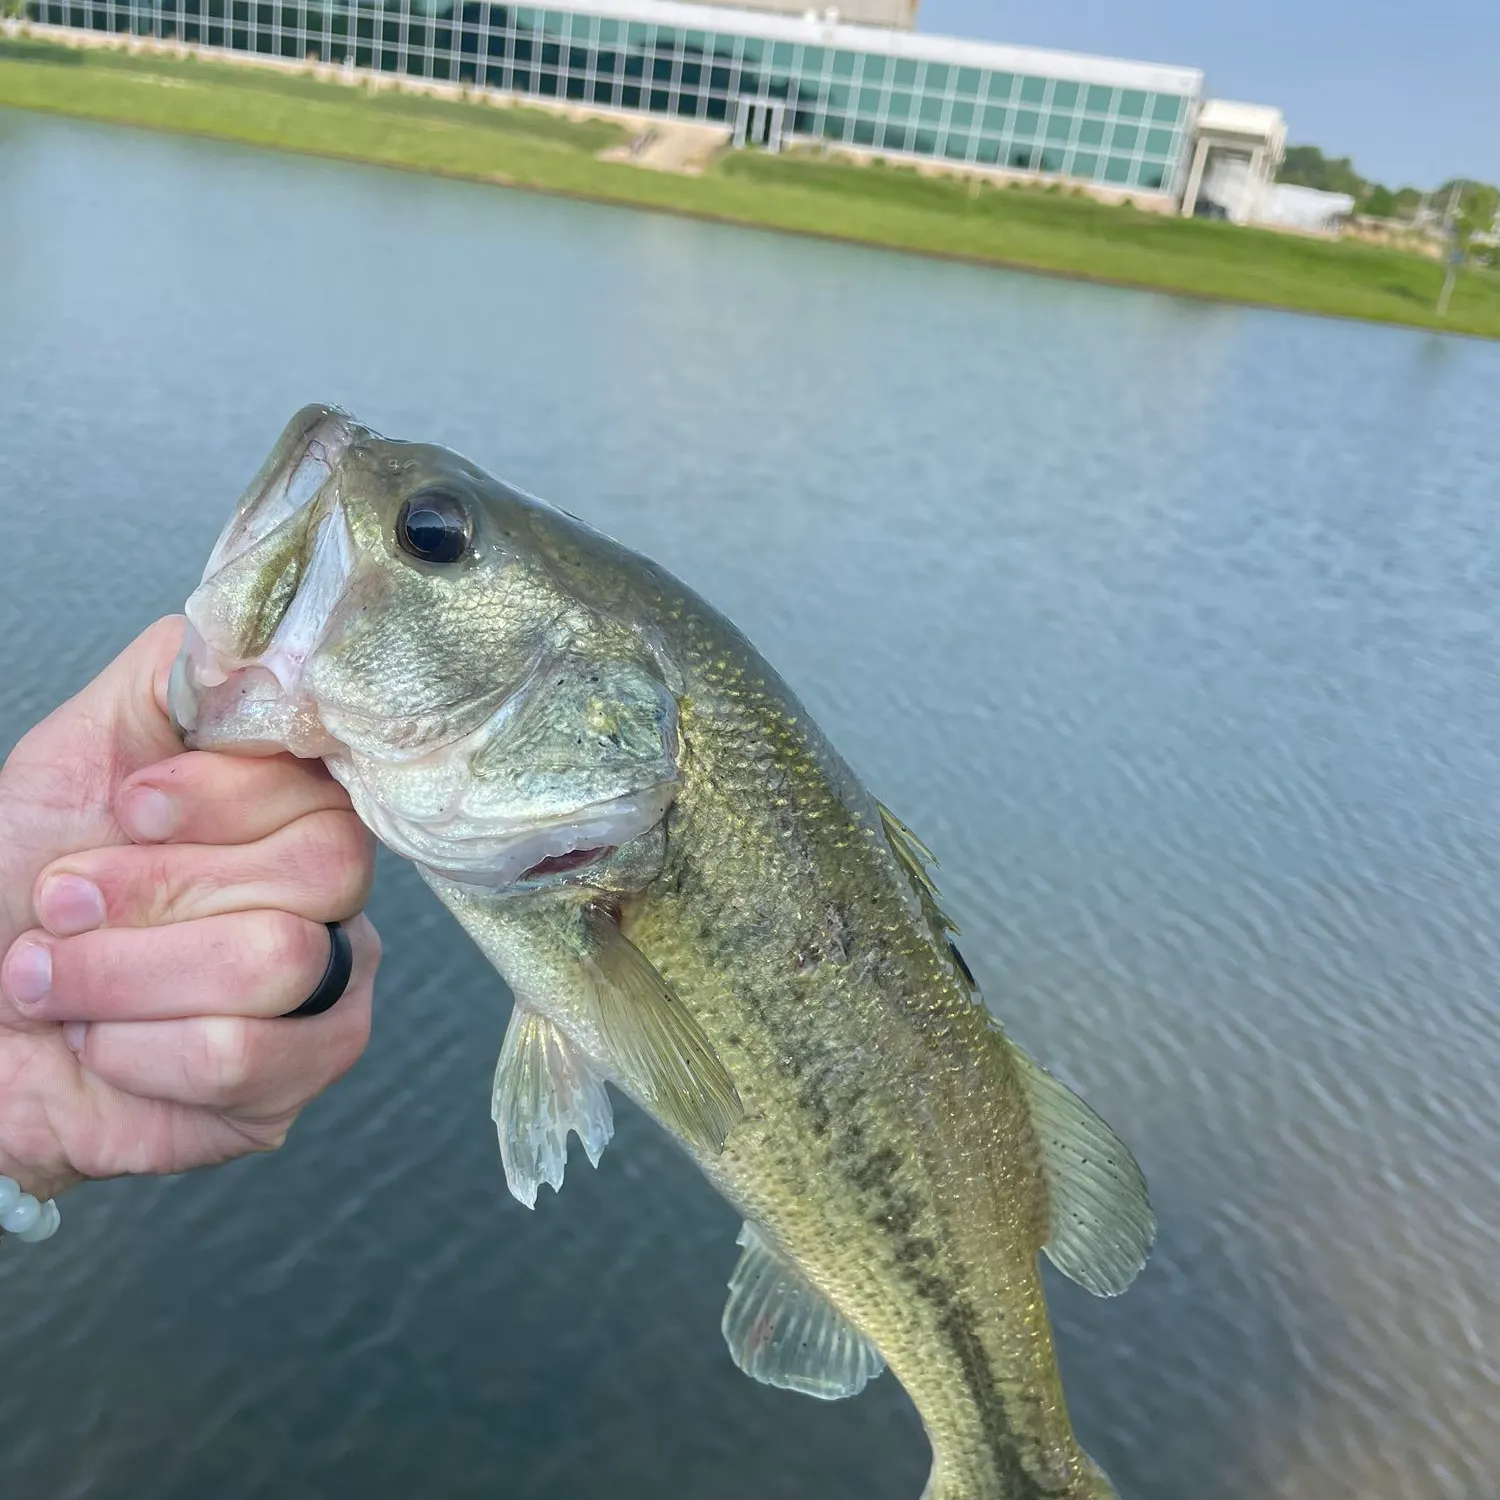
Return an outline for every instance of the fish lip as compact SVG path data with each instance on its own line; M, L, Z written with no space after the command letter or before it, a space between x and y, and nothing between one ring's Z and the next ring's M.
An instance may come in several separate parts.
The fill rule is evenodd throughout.
M199 589L293 517L316 506L321 513L311 524L343 542L345 587L349 578L348 520L336 496L327 504L318 504L345 452L365 429L336 406L307 406L293 418L269 458L244 492L216 542L203 573ZM288 656L287 651L264 653L276 659L243 661L225 655L213 645L194 616L195 598L188 598L183 639L168 680L168 716L175 730L191 748L201 742L202 695L263 666L282 684L289 713L308 715L296 692L302 668L317 641L301 643L305 648ZM222 746L240 753L271 753L272 744L229 737ZM311 747L286 746L292 753L312 755Z
M220 748L246 754L273 754L274 737L246 735L245 715L232 710L234 685L238 683L242 701L253 702L260 716L273 708L285 731L284 750L308 759L338 747L303 684L307 664L319 649L353 576L354 562L347 519L336 495L325 502L316 499L325 479L308 503L320 512L309 521L313 537L304 578L268 642L254 657L243 658L230 646L216 643L211 632L212 597L205 597L214 574L186 601L183 639L168 679L168 715L190 748ZM264 688L268 677L278 690L268 698Z
M305 696L289 697L272 671L258 664L211 670L208 681L195 681L192 656L183 651L174 665L168 687L168 716L187 749L211 751L245 757L267 757L286 753L302 759L319 759L343 750L328 734L310 701Z
M518 883L527 884L560 876L571 876L595 864L614 852L620 846L606 843L601 845L591 845L561 854L545 856L534 865L523 871Z
M303 408L297 427L289 427L266 464L246 489L210 554L201 581L205 582L315 499L362 428L349 414L332 405Z
M169 675L167 693L168 717L174 731L190 749L198 715L198 696L202 685L192 667L193 660L208 648L192 622L184 620L183 637Z

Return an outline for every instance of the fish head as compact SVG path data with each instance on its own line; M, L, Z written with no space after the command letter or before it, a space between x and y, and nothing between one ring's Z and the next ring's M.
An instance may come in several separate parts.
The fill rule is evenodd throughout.
M571 517L501 483L446 448L386 439L332 407L313 406L298 412L234 511L186 608L187 627L170 686L170 708L190 748L322 758L348 790L360 816L392 850L447 879L501 889L572 879L658 833L677 785L677 700L647 642L607 606L609 588L597 589L614 545Z

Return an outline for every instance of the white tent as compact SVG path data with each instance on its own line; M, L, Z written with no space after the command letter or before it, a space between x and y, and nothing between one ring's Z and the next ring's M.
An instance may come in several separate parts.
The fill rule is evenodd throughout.
M1274 183L1264 190L1254 213L1257 222L1315 233L1336 233L1355 209L1355 200L1351 195L1329 192L1292 184Z

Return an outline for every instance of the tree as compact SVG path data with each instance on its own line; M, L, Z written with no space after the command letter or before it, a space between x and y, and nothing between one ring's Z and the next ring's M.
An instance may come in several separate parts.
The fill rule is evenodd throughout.
M1288 146L1278 177L1279 181L1330 192L1347 193L1360 203L1372 185L1365 182L1355 170L1350 158L1327 158L1318 147L1310 145Z
M1486 236L1493 232L1500 209L1500 188L1488 184L1464 181L1460 186L1458 204L1454 222L1454 228L1460 248L1467 251L1475 235ZM1451 181L1442 185L1434 196L1435 203L1446 204L1455 183Z
M1414 219L1421 205L1423 195L1418 188L1404 187L1394 193L1394 217L1409 220Z
M1315 145L1288 146L1277 181L1351 195L1360 213L1385 219L1414 220L1424 195L1412 186L1394 190L1360 176L1349 157L1329 158ZM1500 190L1490 185L1464 182L1457 217L1461 244L1466 248L1472 236L1491 233L1500 204ZM1429 204L1440 213L1444 211L1456 179L1451 179L1430 195Z

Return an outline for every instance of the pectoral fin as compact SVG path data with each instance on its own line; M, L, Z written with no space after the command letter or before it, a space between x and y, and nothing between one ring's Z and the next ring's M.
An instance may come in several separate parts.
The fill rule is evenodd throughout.
M1029 1096L1033 1124L1043 1157L1043 1167L1049 1198L1049 1238L1043 1248L1058 1269L1097 1296L1114 1296L1124 1291L1144 1265L1155 1236L1155 1219L1148 1200L1145 1179L1129 1150L1089 1106L1012 1044L1012 1052Z
M720 1324L736 1367L760 1382L827 1400L853 1396L885 1368L878 1351L851 1323L747 1222L736 1240L744 1249L729 1282L730 1295Z
M535 899L473 889L425 869L423 876L466 928L512 989L518 1003L496 1076L495 1113L512 1189L523 1202L533 1203L538 1182L560 1183L567 1131L573 1128L595 1158L610 1135L610 1115L601 1084L606 1080L628 1092L689 1146L716 1155L744 1111L736 1087L701 1027L646 958L624 936L612 916L568 891Z
M663 979L606 914L592 911L585 914L588 965L596 1000L600 1032L623 1085L636 1093L664 1124L695 1145L717 1155L743 1111L736 1087L706 1036Z
M512 1194L528 1208L534 1208L539 1184L546 1182L559 1191L565 1174L568 1132L576 1133L594 1167L613 1133L612 1111L605 1087L579 1049L553 1023L517 1001L513 1009L495 1074L492 1106L507 1183Z

